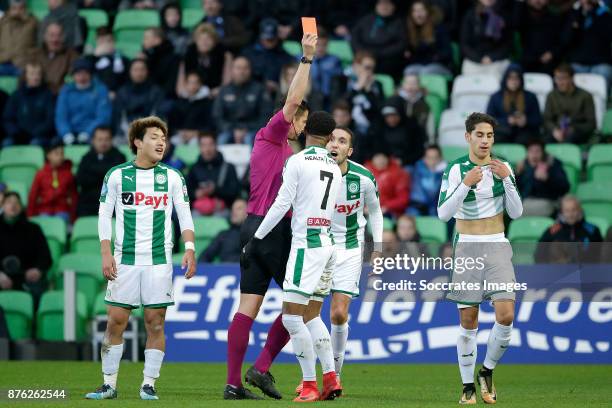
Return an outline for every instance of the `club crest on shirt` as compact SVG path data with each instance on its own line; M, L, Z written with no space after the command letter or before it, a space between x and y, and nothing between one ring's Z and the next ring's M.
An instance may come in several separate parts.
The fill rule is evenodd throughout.
M359 190L359 186L358 183L354 182L350 182L352 183L349 183L348 189L350 193L355 193Z
M161 173L160 173L156 175L155 176L155 182L158 184L162 184L166 183L167 179L165 175Z

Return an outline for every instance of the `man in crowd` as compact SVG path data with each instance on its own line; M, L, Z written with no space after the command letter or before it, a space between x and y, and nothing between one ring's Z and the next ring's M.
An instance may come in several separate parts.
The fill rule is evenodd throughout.
M23 67L27 53L36 46L37 20L26 9L26 2L23 0L11 0L9 8L4 15L0 19L0 75L18 75L19 69Z
M230 225L228 229L218 233L212 241L199 257L198 262L209 263L217 260L223 263L235 263L239 262L241 249L240 244L240 229L247 215L246 209L247 205L246 201L242 199L236 199L232 205L230 217Z

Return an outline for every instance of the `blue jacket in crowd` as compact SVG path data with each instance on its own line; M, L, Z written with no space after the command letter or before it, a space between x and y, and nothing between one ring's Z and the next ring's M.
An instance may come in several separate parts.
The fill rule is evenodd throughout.
M437 209L438 199L445 163L433 171L428 168L423 159L416 161L412 175L411 198L411 207L407 212L414 215L426 215L437 216Z
M107 88L99 81L92 79L90 86L84 89L78 89L75 83L65 85L61 90L58 97L55 118L57 133L61 137L69 133L76 135L82 132L86 133L91 137L96 127L101 126L109 126L111 122L112 111Z

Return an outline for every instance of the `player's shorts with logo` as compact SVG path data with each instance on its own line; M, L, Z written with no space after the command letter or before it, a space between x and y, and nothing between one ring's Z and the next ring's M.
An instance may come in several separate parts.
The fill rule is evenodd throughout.
M282 288L292 238L291 225L291 219L285 217L274 227L267 236L263 238L258 248L257 254L249 264L248 268L241 267L240 287L241 293L261 295L265 296L272 278ZM240 235L240 242L242 249L246 244L254 235L264 218L263 216L249 214L246 219L241 228Z
M471 284L478 289L452 290L446 295L447 299L456 302L459 309L478 305L484 301L507 300L515 300L516 294L512 291L495 289L491 286L502 285L507 286L516 283L512 259L513 254L511 245L503 233L487 235L475 235L457 234L454 244L454 261L451 282L456 283Z
M331 293L341 293L351 297L359 297L359 282L363 265L362 258L362 247L352 248L353 249L340 248L336 248L336 261L332 273L324 272L312 296L313 300L321 301Z
M146 308L160 308L170 306L174 304L173 297L173 269L172 264L146 265L129 265L117 264L117 279L108 282L105 300L106 304L128 308L138 308L142 305Z
M336 249L334 245L329 245L316 248L291 248L287 265L283 287L284 295L283 301L307 305L314 292L323 276L327 278L331 285L331 278L336 260Z

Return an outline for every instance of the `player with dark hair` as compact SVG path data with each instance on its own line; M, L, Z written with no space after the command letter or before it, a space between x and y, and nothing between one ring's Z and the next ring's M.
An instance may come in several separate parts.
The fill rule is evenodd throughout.
M285 104L256 135L250 163L250 191L247 210L248 215L241 229L241 246L246 245L262 222L281 186L281 176L285 162L293 154L292 145L298 145L297 140L305 125L308 115L308 109L303 100L306 93L311 63L314 56L317 39L316 35L306 34L302 38L303 57L289 88ZM241 368L248 345L250 329L257 315L272 278L282 287L285 276L285 268L289 254L291 238L291 213L287 210L282 215L282 219L270 232L260 245L261 256L246 265L241 262L240 301L238 309L232 320L228 332L227 380L223 399L262 399L244 387L241 380ZM275 386L273 377L269 371L272 362L289 340L289 336L279 315L270 328L264 348L253 366L249 368L245 376L247 382L259 388L268 396L278 399L283 398Z
M132 310L144 306L144 319L147 338L145 349L144 377L140 390L140 398L144 400L159 400L154 386L159 374L164 356L165 346L164 321L167 307L174 304L172 285L173 279L172 256L173 241L172 220L172 209L176 210L185 246L185 252L182 262L183 268L188 267L185 276L189 280L195 273L195 260L194 229L185 182L181 173L175 169L161 163L166 147L168 131L165 123L157 117L147 117L131 123L128 133L129 144L136 160L111 168L105 176L100 197L98 230L101 247L103 273L108 282L105 300L108 312L107 326L101 349L102 370L104 378L103 385L94 392L86 394L87 399L112 399L117 397L117 376L123 352L123 334ZM114 251L111 251L112 219L113 211L116 215Z
M469 146L469 153L449 163L443 175L438 206L438 217L445 222L454 217L456 221L456 235L453 241L454 251L454 267L451 283L454 290L449 291L446 298L457 303L460 317L459 336L457 342L458 359L463 388L459 404L476 404L474 374L477 354L477 339L479 304L490 299L495 309L495 323L489 335L485 360L477 375L484 403L495 403L497 396L492 377L494 369L506 350L510 341L514 312L514 291L488 289L484 284L507 285L516 283L512 260L512 249L504 234L504 209L513 220L522 214L522 204L516 185L515 176L509 163L492 155L496 120L485 113L471 113L465 123L466 128L465 139ZM471 259L473 267L459 267L459 260ZM468 290L468 286L479 289Z
M290 335L294 352L302 368L303 390L294 401L305 402L333 399L340 395L342 390L336 376L330 334L321 320L312 325L305 325L304 316L309 302L317 287L321 285L320 280L330 276L335 264L336 253L330 227L341 179L340 169L332 156L325 148L335 127L334 119L328 112L318 111L310 114L305 127L306 148L288 159L283 172L283 182L275 201L253 237L244 248L241 260L245 265L266 255L262 250L262 241L278 223L289 209L294 209L291 224L292 235L291 248L283 286L283 307L282 322ZM316 357L321 361L323 376L323 390L319 393L316 377Z

